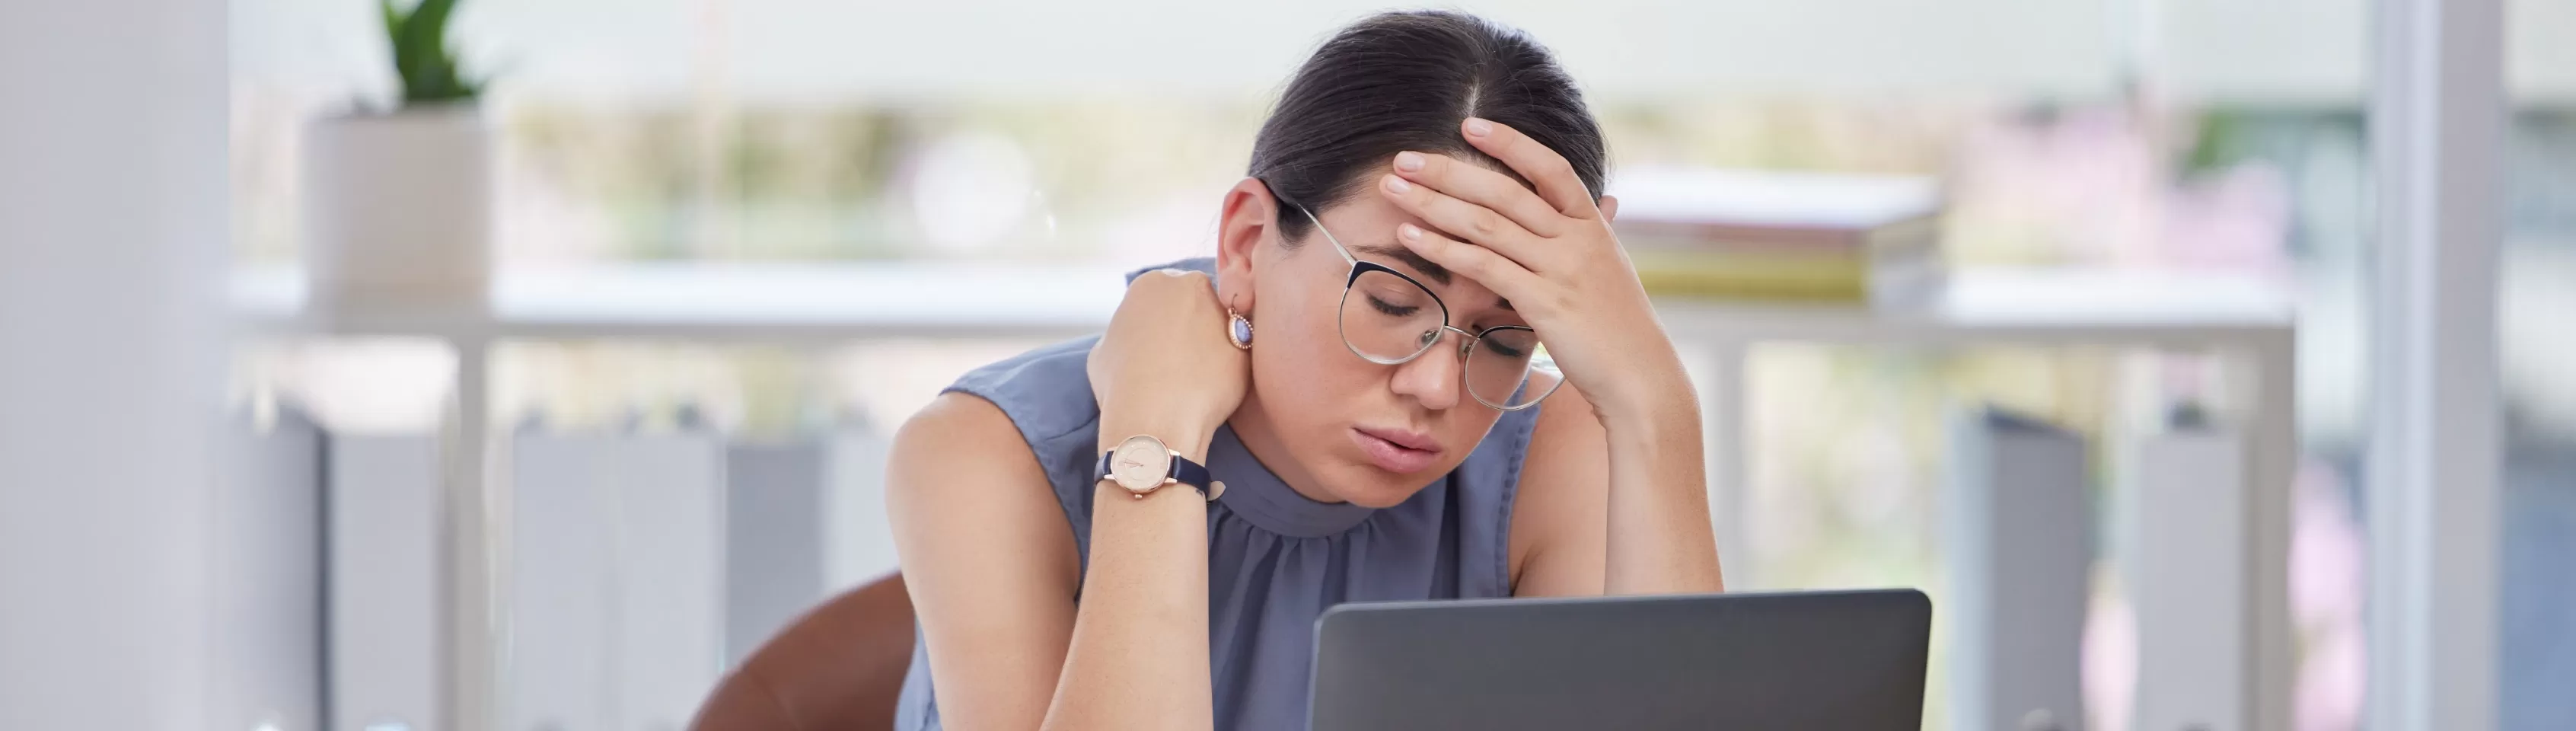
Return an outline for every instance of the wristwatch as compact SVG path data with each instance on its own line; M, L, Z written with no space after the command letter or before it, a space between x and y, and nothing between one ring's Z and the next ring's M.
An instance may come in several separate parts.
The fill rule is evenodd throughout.
M1095 479L1114 482L1136 499L1141 499L1167 485L1186 484L1198 490L1206 500L1212 502L1222 495L1225 485L1213 480L1205 467L1168 448L1160 439L1150 435L1137 435L1129 438L1103 453L1095 471Z

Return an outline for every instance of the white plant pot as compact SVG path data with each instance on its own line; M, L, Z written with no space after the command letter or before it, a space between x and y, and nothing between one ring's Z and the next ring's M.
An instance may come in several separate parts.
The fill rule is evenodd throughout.
M305 258L313 304L319 307L400 308L483 308L490 278L492 133L477 104L464 103L405 109L394 113L344 115L317 120L306 129L304 164Z

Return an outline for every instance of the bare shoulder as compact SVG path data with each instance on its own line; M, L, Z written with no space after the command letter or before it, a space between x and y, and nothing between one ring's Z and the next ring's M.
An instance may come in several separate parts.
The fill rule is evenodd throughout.
M991 402L970 394L954 391L942 394L906 421L897 432L894 456L898 461L908 456L1000 458L1015 456L1029 469L1028 474L1043 479L1043 474L1033 455L1022 440L1009 416Z
M1512 518L1510 548L1515 591L1522 595L1600 594L1605 556L1609 474L1606 434L1587 398L1569 384L1542 403L1524 463Z
M1078 578L1079 562L1070 532L1043 469L1007 414L990 402L969 394L953 392L943 394L903 424L895 436L888 464L886 491L888 509L909 582L932 577L914 577L917 557L923 571L948 562L926 554L960 551L984 552L976 547L1008 546L1016 555L1042 558L1060 573L1067 592Z
M927 498L958 493L1007 491L1045 481L1045 474L1008 415L991 402L963 392L943 393L905 422L896 433L889 460L889 497Z

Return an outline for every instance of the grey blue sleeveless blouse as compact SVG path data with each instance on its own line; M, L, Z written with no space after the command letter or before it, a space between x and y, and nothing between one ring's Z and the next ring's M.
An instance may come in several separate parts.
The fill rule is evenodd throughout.
M1252 456L1229 428L1215 433L1206 465L1227 490L1207 512L1211 670L1216 728L1231 731L1306 730L1315 623L1324 610L1342 602L1500 597L1510 595L1508 533L1518 480L1538 409L1506 412L1464 463L1397 506L1383 509L1315 502L1295 492ZM1086 358L1097 336L1045 347L970 372L945 390L972 394L998 406L1011 419L1044 470L1087 568L1099 416L1086 375ZM941 728L926 648L918 637L899 705L896 729L928 731ZM1210 271L1212 262L1196 258L1170 266Z

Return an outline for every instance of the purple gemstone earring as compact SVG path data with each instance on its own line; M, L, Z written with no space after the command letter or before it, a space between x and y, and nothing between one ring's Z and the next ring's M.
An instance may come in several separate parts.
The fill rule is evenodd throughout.
M1229 321L1227 335L1230 343L1239 349L1249 350L1253 339L1253 327L1251 321L1238 313L1234 308L1228 307L1228 313Z

